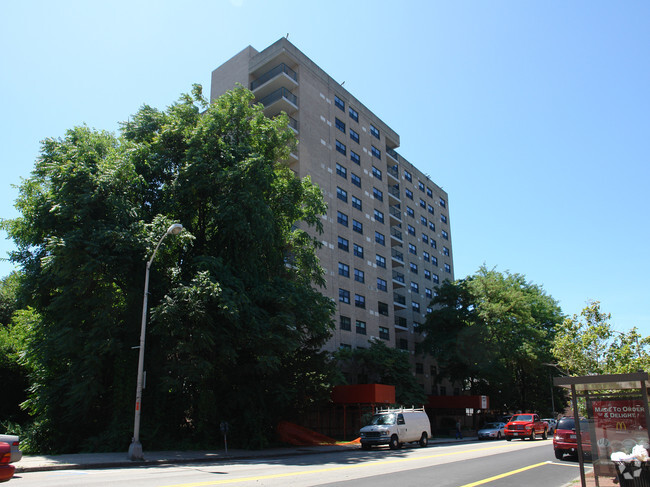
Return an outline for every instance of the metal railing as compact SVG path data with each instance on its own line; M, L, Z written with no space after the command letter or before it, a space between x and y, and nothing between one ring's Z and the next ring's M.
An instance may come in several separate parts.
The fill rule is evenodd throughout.
M286 88L282 87L275 91L258 101L260 103L266 107L279 100L284 98L293 104L293 105L298 106L298 101L297 96L292 93Z
M400 230L395 227L391 227L391 231L390 232L391 236L392 236L400 240L403 240L403 238L401 230Z
M393 186L388 188L389 193L395 197L395 198L400 199L400 193L399 188Z
M265 73L255 80L250 83L250 89L253 90L282 73L284 73L295 81L297 82L297 73L285 64L282 63Z
M399 161L399 154L394 150L388 147L386 147L386 153L390 155L394 160Z
M402 217L401 215L401 211L393 206L392 205L389 209L390 215L391 215L401 221Z
M392 272L392 278L393 280L401 283L405 283L405 278L404 274L394 270Z
M395 259L401 262L405 262L404 261L403 253L400 252L395 249L391 249L391 256Z
M396 293L394 293L393 299L394 303L400 304L402 305L406 305L406 300L405 296L400 295Z

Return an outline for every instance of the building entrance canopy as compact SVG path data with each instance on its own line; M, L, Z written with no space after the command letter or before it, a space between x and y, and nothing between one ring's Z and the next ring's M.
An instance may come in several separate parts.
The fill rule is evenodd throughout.
M645 476L650 477L649 465L645 458L633 457L649 447L648 425L650 425L650 411L648 405L648 390L650 386L650 374L643 372L625 374L597 375L578 377L559 377L554 379L554 386L567 388L570 392L576 431L577 447L582 487L587 486L584 465L585 457L590 457L593 465L595 485L600 485L599 478L607 478L618 477L621 485L636 485L645 480Z

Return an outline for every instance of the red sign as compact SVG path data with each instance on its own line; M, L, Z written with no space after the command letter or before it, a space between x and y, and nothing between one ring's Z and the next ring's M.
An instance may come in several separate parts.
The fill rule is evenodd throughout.
M646 428L646 421L643 403L640 399L636 400L632 399L618 399L620 400L593 401L593 409L595 424L595 428L601 428L605 430L632 431Z

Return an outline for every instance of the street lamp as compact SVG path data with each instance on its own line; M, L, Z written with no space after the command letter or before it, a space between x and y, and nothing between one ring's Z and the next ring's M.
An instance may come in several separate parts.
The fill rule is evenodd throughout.
M161 238L156 246L152 255L146 265L143 305L139 351L138 369L136 395L135 409L134 430L132 441L129 447L128 456L129 460L143 460L142 446L139 440L140 419L141 411L141 403L144 373L143 369L144 365L144 352L146 325L149 281L150 268L157 251L165 237L170 234L177 235L182 231L183 227L180 223L175 223L170 226Z

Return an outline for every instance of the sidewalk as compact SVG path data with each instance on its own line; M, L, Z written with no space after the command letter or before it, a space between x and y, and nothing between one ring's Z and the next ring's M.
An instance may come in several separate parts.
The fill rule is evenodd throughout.
M24 455L20 461L15 463L16 473L42 471L77 469L92 469L148 466L167 464L176 464L210 462L226 462L236 460L255 458L265 458L347 451L360 449L359 444L343 444L339 445L305 446L298 446L260 450L228 450L228 455L224 450L208 451L176 451L144 452L144 461L132 461L127 458L127 452L105 453L87 453L37 456L33 455ZM433 439L429 440L429 446L477 441L477 437L467 437L461 440L456 440L451 438Z

